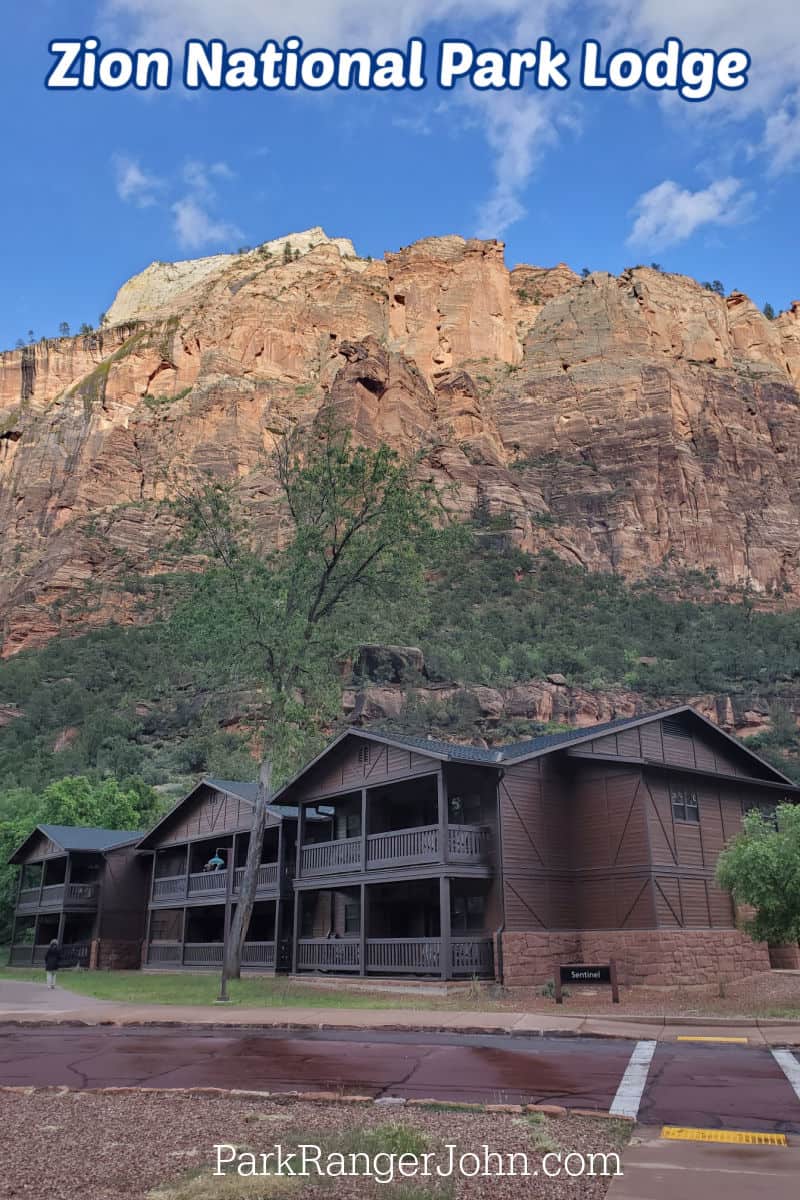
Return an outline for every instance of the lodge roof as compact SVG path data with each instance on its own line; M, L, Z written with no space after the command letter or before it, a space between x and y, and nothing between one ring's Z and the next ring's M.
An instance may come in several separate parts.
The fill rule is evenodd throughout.
M37 833L41 833L66 853L75 852L89 852L102 853L118 847L138 841L142 836L141 831L112 830L96 827L71 826L41 823L37 825L9 859L10 864L17 862L30 841L35 837Z
M300 778L345 738L356 737L401 747L408 747L438 760L500 768L553 752L568 746L589 742L604 734L672 717L687 717L704 726L716 736L729 742L741 753L748 756L775 781L795 791L797 787L789 777L689 705L681 705L567 731L541 735L521 741L491 748L460 744L430 737L415 736L377 728L345 730L276 793L275 800L284 796Z

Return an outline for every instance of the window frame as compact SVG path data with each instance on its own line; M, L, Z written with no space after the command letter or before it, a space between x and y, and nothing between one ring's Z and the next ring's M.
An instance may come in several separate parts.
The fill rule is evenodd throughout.
M668 784L673 821L695 826L701 826L700 800L698 791L670 780Z

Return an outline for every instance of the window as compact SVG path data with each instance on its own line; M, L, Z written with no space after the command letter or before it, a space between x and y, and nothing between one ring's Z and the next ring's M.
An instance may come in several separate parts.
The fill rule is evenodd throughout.
M352 900L345 901L344 916L344 934L356 934L360 932L360 901Z
M453 933L462 933L482 931L485 925L485 915L486 901L483 895L462 896L454 895L451 899L451 929Z
M358 763L362 765L367 765L370 761L370 757L371 745L368 743L364 743L358 746L357 759Z
M313 909L309 903L303 903L302 907L300 936L303 938L312 938L314 934L314 913Z
M361 834L361 813L348 813L345 818L345 838L359 837Z
M778 824L777 819L777 802L761 801L754 804L746 802L743 803L743 812L747 813L754 810L759 812L763 820L777 829Z
M670 793L673 817L676 820L700 824L699 802L697 793L685 787L670 783Z

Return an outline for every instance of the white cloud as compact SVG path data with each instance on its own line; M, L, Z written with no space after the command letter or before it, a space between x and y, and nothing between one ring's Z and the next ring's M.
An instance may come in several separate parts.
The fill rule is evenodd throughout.
M692 192L671 180L665 180L639 197L634 210L637 214L633 228L627 240L629 245L635 245L654 250L664 248L686 240L700 228L710 225L730 226L746 218L753 195L742 190L742 180L729 177L714 182L705 189Z
M112 158L117 193L121 200L141 208L153 206L157 202L157 198L163 187L163 180L145 171L137 160L122 154L115 154Z
M184 165L182 173L184 180L191 189L198 194L211 198L215 195L214 180L231 180L235 178L235 174L228 164L221 161L209 164L196 160L189 160Z
M526 213L522 196L544 151L557 140L557 124L551 115L551 105L542 97L520 96L505 93L499 96L480 97L487 141L493 154L495 179L492 191L479 210L478 237L499 237Z
M174 229L179 243L185 250L194 250L227 244L243 238L242 232L235 224L213 217L199 201L188 196L171 205L174 221Z
M767 119L761 150L768 155L770 174L777 175L800 166L800 89L791 96L787 97L783 105Z
M715 153L722 121L731 129L745 118L760 124L755 135L749 129L744 144L756 138L773 172L799 165L797 114L788 101L798 82L797 48L800 43L800 0L632 0L428 0L297 0L291 5L268 0L169 0L98 0L109 27L126 38L126 44L178 46L189 37L225 37L230 44L260 45L266 37L279 38L296 33L309 44L333 46L397 46L410 36L444 32L488 45L531 45L541 35L550 35L575 52L585 36L597 36L605 47L633 45L648 48L659 45L666 36L680 36L685 45L725 49L742 46L754 59L747 88L734 92L718 91L707 103L690 105L676 100L666 106L683 121L692 120L698 138L706 139L710 155ZM485 104L454 100L448 105L449 120L473 120L469 110L481 112L481 127L494 158L494 182L480 214L481 231L499 233L525 213L525 193L546 149L557 143L562 113L541 104L542 96L526 93L501 106L508 96L491 95ZM737 138L729 132L727 142L735 146ZM567 97L557 96L562 111Z
M162 179L148 171L139 161L119 152L112 157L116 190L121 200L139 207L169 207L174 231L179 245L185 250L196 250L209 246L241 241L244 235L234 223L214 215L212 210L216 199L215 183L235 179L235 173L228 164L222 161L208 163L198 160L189 160L184 163L177 178L172 180ZM179 190L186 194L170 203L169 193L175 194Z

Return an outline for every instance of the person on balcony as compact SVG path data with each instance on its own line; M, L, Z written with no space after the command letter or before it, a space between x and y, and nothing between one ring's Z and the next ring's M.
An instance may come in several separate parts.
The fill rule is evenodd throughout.
M225 863L218 850L217 850L206 865L206 870L217 871L224 869Z
M45 959L46 981L48 989L53 990L56 985L56 974L61 962L61 955L57 939L52 939L45 954Z

